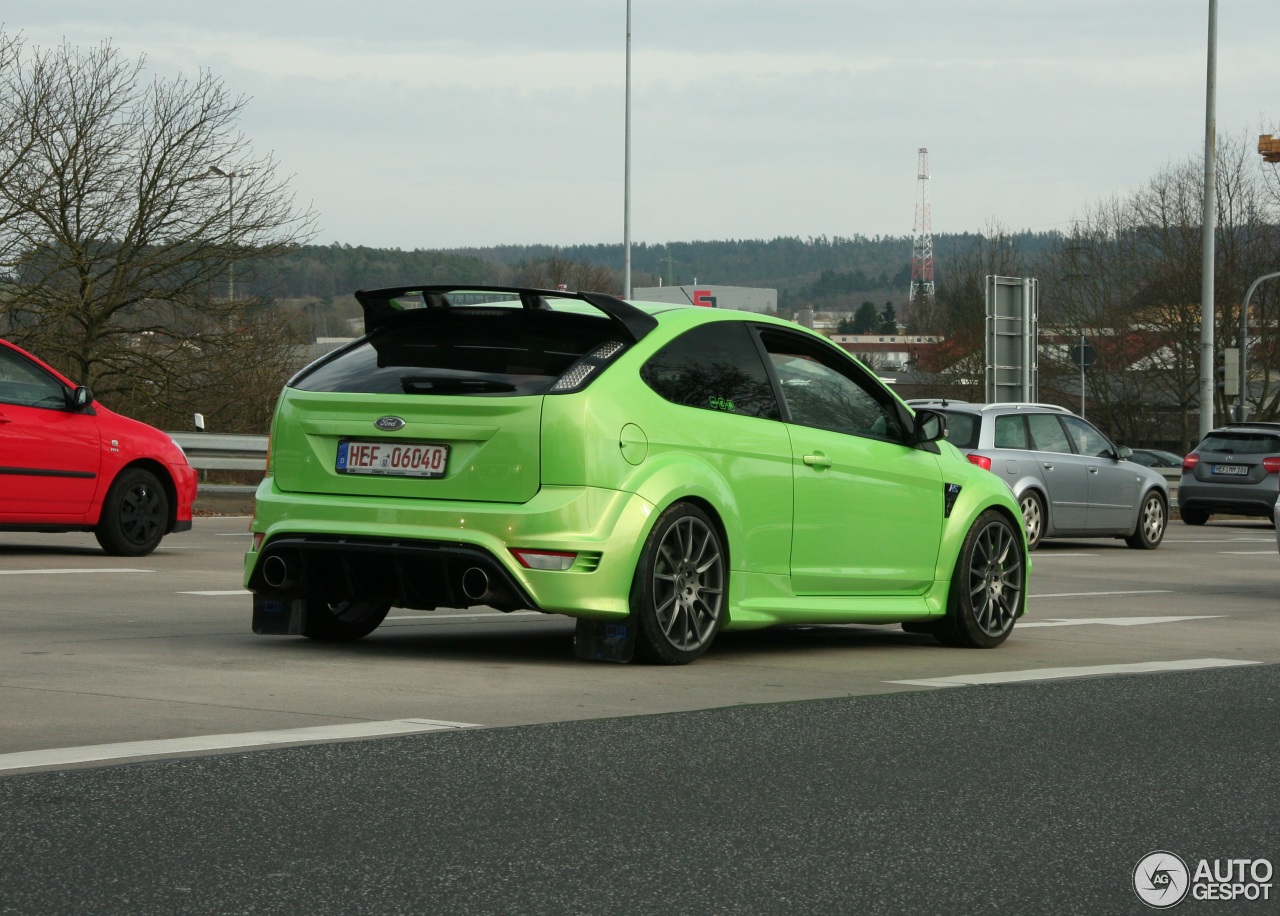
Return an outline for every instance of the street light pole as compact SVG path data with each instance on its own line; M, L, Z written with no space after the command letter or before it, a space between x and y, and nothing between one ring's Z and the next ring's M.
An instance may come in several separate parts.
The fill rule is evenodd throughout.
M624 148L624 237L623 241L624 255L623 286L623 299L630 299L632 294L631 269L630 214L631 134L631 1L627 0L626 13L625 129Z
M236 172L227 172L215 165L211 165L208 170L209 174L227 179L228 185L228 253L233 240L234 228L234 204L233 181L242 173ZM228 271L228 302L234 302L234 261L229 254Z
M1202 285L1199 435L1202 440L1213 427L1214 403L1214 283L1216 212L1216 56L1217 0L1209 0L1208 42L1206 90L1205 160L1204 173L1202 235Z

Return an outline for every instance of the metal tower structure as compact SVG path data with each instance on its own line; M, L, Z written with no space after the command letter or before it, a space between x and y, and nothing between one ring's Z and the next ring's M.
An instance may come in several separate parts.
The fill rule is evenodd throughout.
M918 188L914 221L911 278L909 301L915 301L922 296L932 298L935 292L933 245L931 226L931 209L929 199L929 165L927 148L920 148L918 152Z

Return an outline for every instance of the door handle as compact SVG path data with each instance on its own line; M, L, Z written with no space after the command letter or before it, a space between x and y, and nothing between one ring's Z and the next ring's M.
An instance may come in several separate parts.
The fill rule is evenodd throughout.
M802 460L806 465L814 467L831 467L832 463L831 459L821 453L803 456Z
M1047 470L1053 470L1054 466L1051 462L1044 462L1043 467Z
M1099 473L1098 469L1094 467L1089 467L1088 470L1090 474L1094 474L1095 475Z
M9 418L2 413L0 413L0 424L12 422Z

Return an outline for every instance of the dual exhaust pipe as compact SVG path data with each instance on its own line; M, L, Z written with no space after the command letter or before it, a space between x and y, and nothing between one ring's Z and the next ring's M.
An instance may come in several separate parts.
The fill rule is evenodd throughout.
M492 604L500 610L514 608L514 597L509 590L500 586L495 588L488 573L482 567L468 567L462 574L459 583L462 593L473 604ZM298 565L295 558L282 553L272 553L262 560L262 578L266 585L273 590L287 589L296 584L298 576Z

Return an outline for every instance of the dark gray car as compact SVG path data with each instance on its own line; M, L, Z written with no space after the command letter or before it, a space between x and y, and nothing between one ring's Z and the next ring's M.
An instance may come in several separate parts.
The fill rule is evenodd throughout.
M936 410L948 418L947 440L966 454L971 462L1000 475L1011 488L1022 509L1029 547L1035 548L1042 539L1062 537L1123 537L1130 547L1152 550L1160 545L1168 522L1169 484L1159 472L1129 461L1130 449L1116 446L1092 424L1057 405L1017 403L979 404L933 400L912 400L907 403Z
M1227 424L1211 431L1184 460L1178 495L1181 516L1188 525L1204 525L1213 514L1271 518L1280 492L1280 423L1256 422Z

